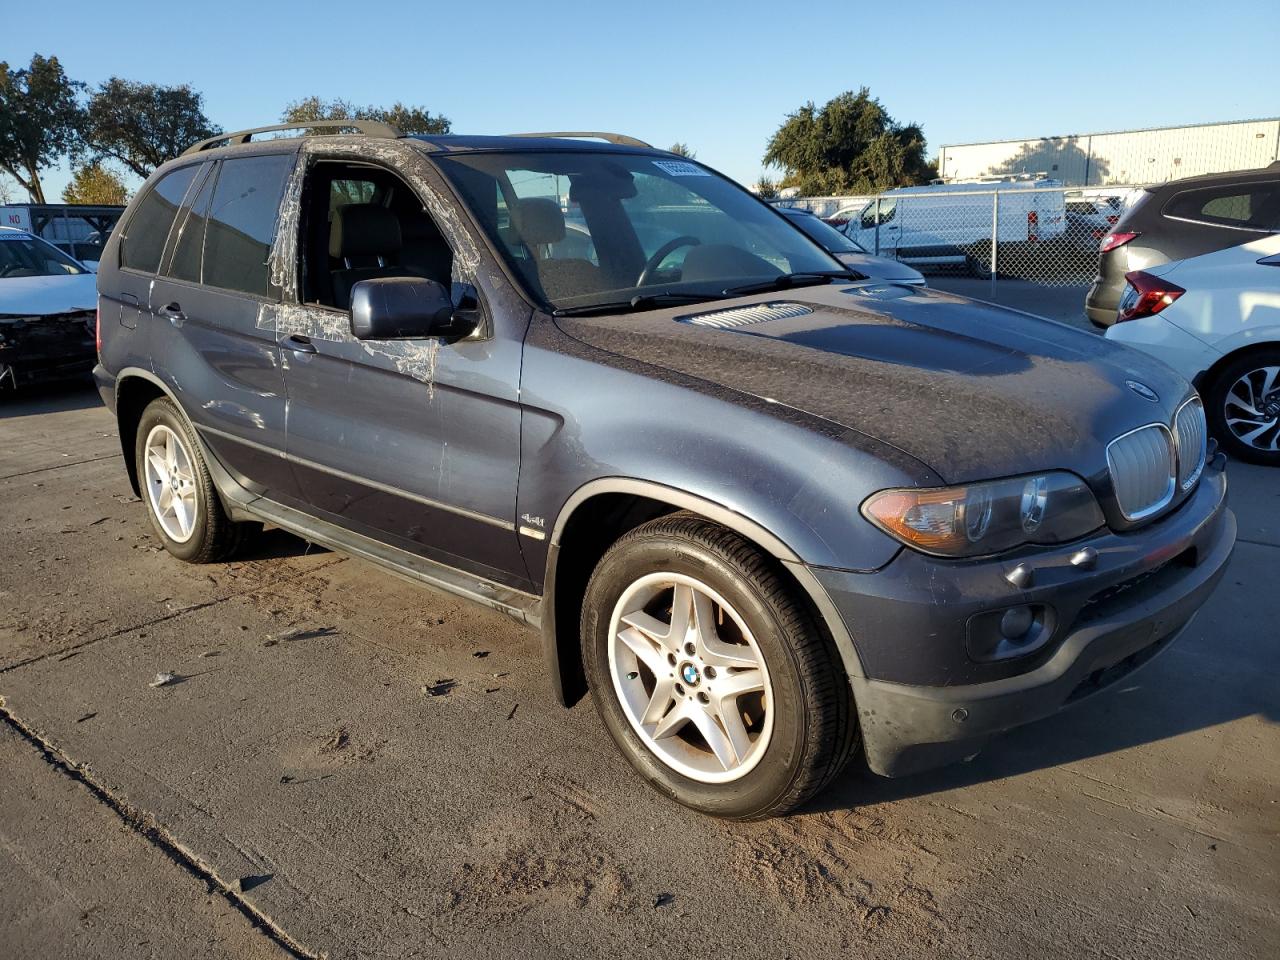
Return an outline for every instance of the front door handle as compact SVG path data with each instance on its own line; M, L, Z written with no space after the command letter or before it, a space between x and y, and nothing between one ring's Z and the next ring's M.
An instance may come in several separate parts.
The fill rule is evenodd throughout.
M302 353L316 353L316 347L309 338L303 335L295 334L286 338L285 343L288 348L295 352Z

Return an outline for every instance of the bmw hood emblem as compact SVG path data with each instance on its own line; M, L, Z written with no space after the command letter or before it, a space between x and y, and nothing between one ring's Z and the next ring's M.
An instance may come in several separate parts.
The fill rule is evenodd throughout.
M1145 384L1134 380L1125 380L1126 386L1133 392L1144 399L1154 403L1159 401L1159 396L1154 390Z

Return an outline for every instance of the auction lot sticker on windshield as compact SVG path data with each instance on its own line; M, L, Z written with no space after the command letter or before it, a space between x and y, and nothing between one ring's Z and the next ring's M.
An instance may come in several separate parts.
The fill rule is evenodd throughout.
M654 165L673 176L711 176L708 172L693 164L681 161L654 160Z
M24 232L5 230L0 232L0 240L29 241L34 240L33 236Z

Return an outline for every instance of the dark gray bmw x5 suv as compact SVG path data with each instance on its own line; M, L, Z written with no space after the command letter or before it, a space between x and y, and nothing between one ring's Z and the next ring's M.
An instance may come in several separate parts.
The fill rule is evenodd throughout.
M781 813L806 800L859 751L874 771L891 777L973 755L990 735L1053 712L1111 683L1168 646L1221 578L1236 537L1221 460L1207 445L1202 406L1189 384L1158 362L1062 325L918 287L871 281L847 270L767 205L704 166L613 134L406 138L375 124L352 133L254 140L255 130L200 144L156 172L135 199L100 261L100 393L117 415L126 468L166 549L190 563L225 559L255 527L270 524L501 610L540 632L555 697L570 705L590 689L607 730L636 769L660 791L700 811L739 819Z

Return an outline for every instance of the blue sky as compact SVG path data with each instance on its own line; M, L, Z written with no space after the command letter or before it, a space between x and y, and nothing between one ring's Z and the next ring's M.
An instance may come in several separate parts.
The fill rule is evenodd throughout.
M628 133L662 146L684 140L701 160L748 184L759 178L765 143L790 110L866 84L898 120L922 123L932 156L942 144L1280 115L1275 86L1267 81L1280 37L1275 0L1076 2L1068 4L984 3L660 3L469 2L334 2L93 0L38 4L5 0L0 6L0 60L24 66L34 52L58 56L70 76L95 84L113 75L165 84L190 83L206 96L206 112L227 130L277 122L286 102L312 94L385 105L401 99L448 115L458 132L496 133L549 129L607 129ZM45 192L59 195L67 174L50 170Z

